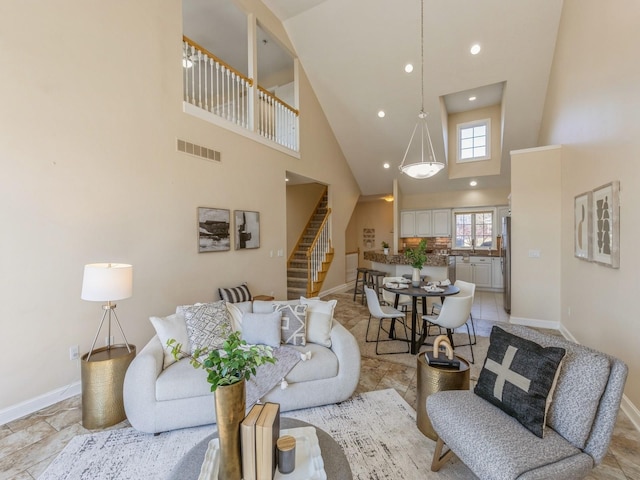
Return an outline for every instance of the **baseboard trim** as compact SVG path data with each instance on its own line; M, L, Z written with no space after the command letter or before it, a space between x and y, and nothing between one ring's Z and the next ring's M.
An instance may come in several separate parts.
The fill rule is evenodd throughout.
M560 330L560 323L558 322L546 320L534 319L522 317L517 317L511 316L509 323L517 325L527 326L531 327L551 329Z
M356 281L352 281L354 282L347 283L333 287L330 289L321 291L319 295L320 297L331 294L336 293L343 293L354 287Z
M621 403L621 407L622 411L626 414L636 429L640 432L640 411L629 399L626 395L623 395Z
M12 406L6 408L0 411L0 426L12 421L33 413L66 399L81 393L81 382L77 381L67 386L62 387Z

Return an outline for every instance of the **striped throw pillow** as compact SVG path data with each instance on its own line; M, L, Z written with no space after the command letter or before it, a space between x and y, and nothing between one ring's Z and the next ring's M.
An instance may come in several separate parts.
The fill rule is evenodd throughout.
M250 301L253 299L246 283L244 283L238 287L228 288L219 288L220 298L225 301L231 303L236 303Z

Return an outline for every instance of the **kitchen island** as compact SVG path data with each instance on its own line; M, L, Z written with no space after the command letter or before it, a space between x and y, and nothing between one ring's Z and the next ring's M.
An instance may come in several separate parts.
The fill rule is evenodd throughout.
M385 272L389 274L388 276L401 276L406 274L411 275L413 270L408 260L401 254L396 255L383 253L378 251L365 251L363 255L365 260L371 261L371 268ZM443 280L448 279L453 283L455 282L455 256L443 254L427 254L427 261L421 270L421 275L426 277L427 281Z

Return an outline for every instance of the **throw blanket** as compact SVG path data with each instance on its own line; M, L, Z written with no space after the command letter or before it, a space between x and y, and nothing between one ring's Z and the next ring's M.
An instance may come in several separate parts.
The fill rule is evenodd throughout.
M257 402L263 396L271 390L277 385L281 383L282 379L286 376L301 359L301 353L293 348L284 346L273 349L273 353L276 360L275 364L267 363L257 368L256 375L250 378L246 384L246 404L247 410Z

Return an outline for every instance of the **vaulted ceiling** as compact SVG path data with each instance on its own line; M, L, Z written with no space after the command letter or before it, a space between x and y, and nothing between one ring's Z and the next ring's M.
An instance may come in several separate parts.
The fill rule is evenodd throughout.
M391 192L394 178L398 178L401 190L407 194L468 189L470 178L449 179L446 170L429 179L417 180L401 175L398 169L421 107L420 40L420 0L262 0L281 19L336 137L364 195L382 195ZM509 187L510 171L510 150L536 147L563 0L424 0L424 104L437 158L445 159L444 126L448 112L478 109L481 105L502 104L502 150L500 175L479 176L477 188ZM184 0L185 26L190 6L207 0ZM475 42L483 47L478 55L472 55L469 50ZM403 69L408 62L414 65L414 71L408 75ZM384 119L377 116L379 110L385 110ZM226 3L219 0L208 0L212 4ZM468 102L471 95L478 97L475 102ZM448 162L456 160L450 152ZM382 168L386 161L392 168Z

